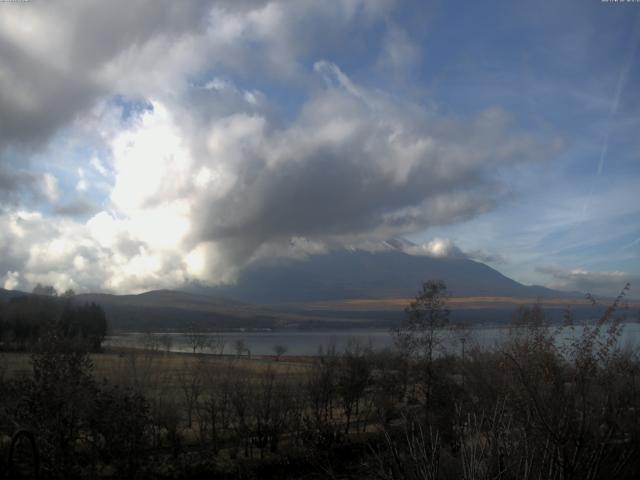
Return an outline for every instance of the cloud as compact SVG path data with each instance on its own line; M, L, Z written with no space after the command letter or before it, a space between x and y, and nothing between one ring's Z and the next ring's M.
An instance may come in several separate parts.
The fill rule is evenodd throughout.
M235 115L214 123L208 132L207 155L194 162L216 172L216 185L194 196L192 240L214 242L225 246L227 255L235 259L249 258L254 250L264 243L288 241L294 235L329 242L353 243L356 238L388 238L433 226L462 221L492 209L500 197L500 184L490 171L520 162L546 158L550 153L539 141L517 131L505 113L497 109L481 112L470 121L435 116L414 106L356 85L335 65L324 63L317 70L330 79L326 88L308 101L293 124L284 129L274 128L265 117L258 115ZM172 178L186 178L173 173Z
M495 253L490 253L480 249L475 249L471 250L466 250L465 254L468 258L479 261L483 263L494 264L504 264L508 263L506 258L502 255Z
M0 167L0 203L5 204L12 204L17 202L24 193L38 194L37 182L37 178L33 173Z
M185 91L184 80L216 67L247 77L255 74L304 83L304 62L313 51L343 50L352 38L348 28L355 22L366 25L383 18L393 1L362 1L316 2L311 0L286 3L262 1L245 2L197 0L185 3L168 0L112 1L88 0L80 4L71 0L59 0L4 9L0 22L0 109L0 151L9 146L31 149L42 147L53 133L89 111L99 100L115 93L129 96L170 95Z
M58 181L56 177L47 173L43 175L41 180L42 184L42 192L48 201L53 203L58 200L59 196Z
M76 185L76 190L79 192L86 192L89 187L89 183L88 183L84 169L80 168L78 170L78 177L79 179Z
M407 32L392 24L387 30L383 39L381 52L377 62L377 67L384 70L387 70L396 75L403 75L420 63L420 49L408 36Z
M462 251L452 240L445 238L439 238L437 237L429 241L418 245L410 245L404 249L405 252L414 255L422 255L440 258L466 258L466 255Z
M596 272L578 268L569 270L551 266L545 266L536 268L537 272L550 276L552 280L549 286L552 288L571 291L578 291L588 293L611 296L617 295L624 287L627 283L631 284L630 296L635 298L638 294L634 294L634 286L640 285L640 275L633 273L618 271L613 271L609 272L605 271Z
M63 216L78 217L92 215L98 211L99 207L87 199L79 198L58 206L55 209L55 213Z
M9 290L13 290L17 288L20 284L20 276L19 272L10 271L5 274L2 282L3 288Z
M498 264L507 262L500 254L487 253L483 250L464 250L457 245L451 238L435 237L427 242L417 244L407 241L397 241L391 242L391 247L402 251L411 255L428 256L439 258L464 258L478 261L484 263L489 263Z
M90 164L99 174L103 176L107 176L108 172L104 165L103 164L98 157L95 156L90 159Z
M187 280L185 260L179 250L163 249L161 245L149 245L140 240L140 228L135 232L130 222L116 219L103 211L84 224L62 217L45 217L37 212L21 210L0 215L0 224L3 234L0 238L0 271L5 272L5 284L10 281L14 288L29 290L38 283L53 285L59 291L71 288L79 292L94 291L137 292L158 288L168 288L184 284Z
M239 271L253 262L283 256L300 258L335 247L375 242L435 226L461 222L493 209L505 193L499 173L520 163L544 160L556 153L551 141L524 133L507 112L494 106L463 117L450 116L360 83L329 58L331 53L368 48L362 32L384 25L388 29L379 59L394 68L407 68L419 53L406 34L384 22L391 2L201 2L145 1L115 5L95 0L78 5L62 1L13 9L0 20L0 151L39 149L58 133L60 145L77 135L81 160L68 168L74 179L0 168L0 200L11 207L1 213L0 270L6 281L24 288L35 283L52 283L57 289L129 291L176 286L193 279L214 283L233 281ZM470 255L444 239L421 247L430 255ZM51 204L63 200L50 217L21 200L29 190ZM279 88L302 96L297 104L282 111ZM83 199L68 199L59 190L74 184ZM97 200L95 190L100 181L106 198ZM250 82L259 72L260 85ZM349 26L359 24L356 34Z
M89 108L100 97L108 94L113 85L113 79L102 73L114 59L163 39L169 41L197 28L206 14L210 2L195 1L184 4L163 0L155 1L143 0L134 4L125 1L107 2L89 0L81 4L68 0L27 4L15 8L4 9L0 19L0 100L0 149L9 144L21 146L39 145L50 137L57 129L73 120L75 116Z
M304 104L297 119L283 127L261 108L210 117L198 124L189 123L189 105L171 106L158 100L106 140L110 153L108 170L113 172L113 186L109 198L110 210L97 213L86 224L51 222L35 216L28 223L35 234L22 241L32 249L20 252L21 268L11 265L11 270L25 272L23 280L54 283L58 290L90 285L98 289L125 291L175 285L193 278L212 283L232 281L243 267L272 255L300 257L326 247L388 238L433 226L462 221L492 209L500 197L500 184L491 172L498 168L543 158L550 154L543 143L519 131L505 112L495 109L480 112L471 119L444 118L400 100L355 84L336 65L325 62L317 70L331 81ZM88 205L74 202L57 207L57 214L78 215L89 213ZM426 247L433 255L450 255L459 251L451 244L436 242ZM238 88L227 88L231 100L239 105L250 104ZM63 255L54 255L48 239L65 239ZM91 265L93 272L90 276L76 265ZM69 272L60 265L75 265Z
M59 196L58 183L56 177L47 173L41 174L9 167L2 167L0 164L0 208L18 204L22 202L44 199L49 202L55 202Z

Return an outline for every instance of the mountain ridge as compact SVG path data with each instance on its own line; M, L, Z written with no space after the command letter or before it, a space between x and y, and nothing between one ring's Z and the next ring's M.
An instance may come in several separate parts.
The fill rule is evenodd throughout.
M209 293L240 301L267 305L274 304L336 300L411 297L418 291L422 282L431 279L444 280L451 294L457 296L488 296L545 297L554 298L581 295L570 292L563 292L539 286L527 286L513 280L487 265L464 257L444 258L408 254L398 250L375 252L341 250L325 254L311 255L305 260L292 260L250 268L242 273L235 284L210 287L192 286L187 290L196 293Z
M563 292L542 287L522 285L487 265L460 256L442 258L409 254L398 249L369 252L359 250L343 250L310 256L304 260L288 260L256 266L245 271L234 285L210 286L192 285L176 290L154 290L136 294L83 293L74 296L74 301L99 303L105 310L113 328L127 330L183 329L192 324L202 329L220 328L275 328L297 326L312 328L389 325L401 318L403 311L402 299L411 300L425 280L440 279L446 283L453 298L479 297L508 299L500 302L481 300L474 303L456 302L452 307L459 319L481 322L507 322L517 305L537 298L556 299L585 298L582 294ZM5 300L30 293L0 289L0 299ZM550 307L559 310L560 305Z

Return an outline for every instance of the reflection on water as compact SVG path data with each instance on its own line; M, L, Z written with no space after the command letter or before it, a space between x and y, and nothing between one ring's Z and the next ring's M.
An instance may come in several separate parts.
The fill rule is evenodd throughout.
M320 346L335 345L337 351L342 353L350 340L354 340L378 350L392 345L392 338L388 330L357 329L355 330L239 332L204 333L197 335L206 337L207 341L197 343L197 351L205 353L217 353L234 354L240 347L254 355L273 355L276 346L284 346L288 355L316 355ZM137 348L152 348L177 352L193 352L194 335L182 333L127 333L109 336L105 342L105 346ZM462 330L447 330L442 333L443 346L453 353L460 348L461 339L465 338L467 346L476 344L484 348L491 348L508 337L511 330L507 327L484 327ZM640 323L629 323L624 325L620 340L620 346L627 348L637 348L640 337ZM567 329L552 329L560 342L572 335L572 331Z

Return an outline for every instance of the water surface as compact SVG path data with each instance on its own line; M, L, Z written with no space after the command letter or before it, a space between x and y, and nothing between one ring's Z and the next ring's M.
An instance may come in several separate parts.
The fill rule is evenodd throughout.
M244 349L254 355L273 355L276 346L283 346L289 355L317 355L320 347L325 350L333 344L338 352L342 352L350 342L357 342L363 345L369 345L377 351L393 345L393 338L388 330L372 329L337 330L307 331L288 330L282 331L241 331L197 334L206 346L197 346L197 351L204 353L220 353L221 349L226 354L236 353L239 341ZM104 345L134 348L153 348L175 352L193 352L193 336L185 333L123 333L107 337ZM467 348L475 344L485 348L491 348L507 338L514 331L507 327L479 327L462 330L451 329L441 332L443 347L452 352L461 350L463 339ZM638 348L640 336L640 323L626 323L623 328L619 343L623 348ZM581 330L552 329L559 341L565 340Z

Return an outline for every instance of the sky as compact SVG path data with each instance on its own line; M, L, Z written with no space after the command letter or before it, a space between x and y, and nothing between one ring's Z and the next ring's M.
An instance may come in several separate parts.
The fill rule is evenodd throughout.
M64 290L131 293L198 282L212 285L233 282L246 267L281 257L299 259L341 248L380 250L389 239L408 238L407 254L466 257L484 262L521 283L613 295L628 283L640 286L640 3L593 0L472 2L368 0L226 1L33 1L0 3L0 288L31 290L38 282Z

